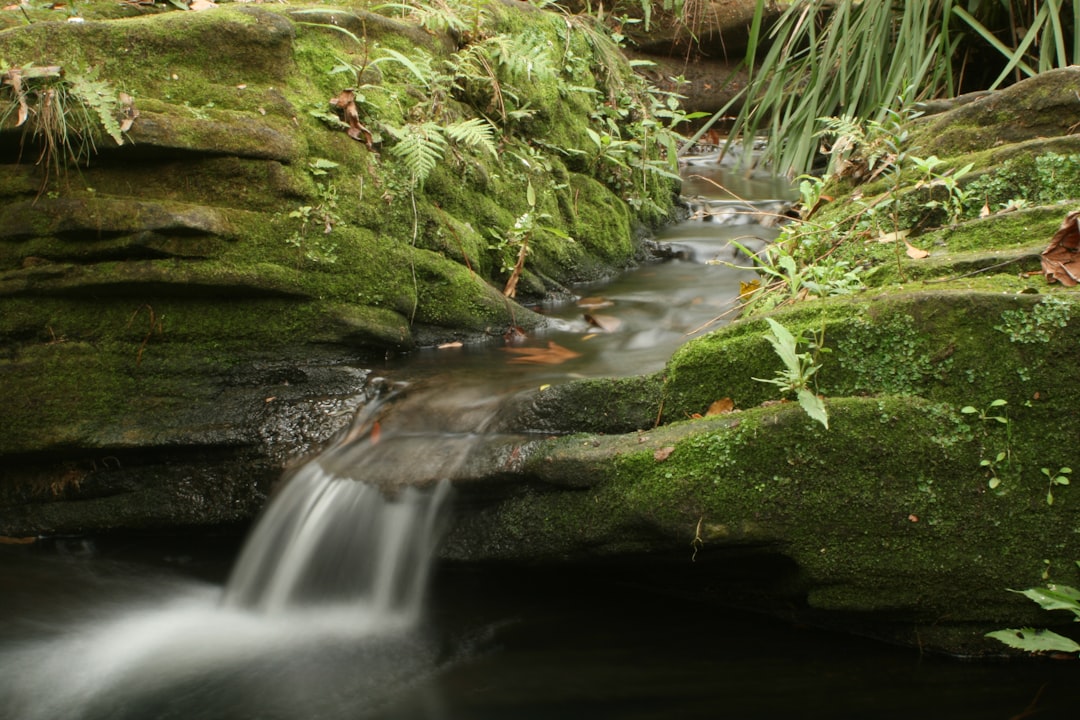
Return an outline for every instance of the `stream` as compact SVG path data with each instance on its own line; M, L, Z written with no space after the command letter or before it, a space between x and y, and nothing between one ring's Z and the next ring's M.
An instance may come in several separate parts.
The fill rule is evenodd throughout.
M767 177L740 177L704 157L688 166L685 192L709 212L668 229L659 240L672 246L672 259L633 269L611 282L576 289L582 300L542 309L552 320L550 328L509 347L467 346L422 350L380 369L391 388L404 380L416 389L372 403L359 414L351 440L295 472L246 539L226 529L173 536L125 534L91 538L52 538L27 546L0 546L0 720L516 720L746 718L1075 718L1080 702L1074 662L965 663L709 605L641 586L626 572L556 568L509 569L441 565L434 560L440 528L452 519L448 482L491 440L485 429L507 393L575 378L655 372L692 333L727 322L742 283L756 275L733 267L732 239L752 247L776 236L756 220L779 210L790 192L785 183ZM754 201L748 208L702 178L709 178ZM399 489L419 481L426 489Z

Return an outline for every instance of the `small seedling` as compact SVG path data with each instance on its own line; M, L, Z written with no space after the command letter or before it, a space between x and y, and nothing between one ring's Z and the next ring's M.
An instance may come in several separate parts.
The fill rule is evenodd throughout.
M988 482L989 489L995 489L1001 485L999 470L1009 469L1011 465L1011 423L1004 410L996 410L1007 406L1007 401L1003 399L994 399L986 408L981 410L973 406L966 406L959 409L962 414L976 415L981 422L996 422L1005 425L1006 431L1006 443L1005 450L998 452L992 460L985 458L981 460L980 465L988 470L991 476ZM999 411L1003 414L994 414Z
M1052 491L1054 486L1064 486L1070 484L1069 478L1065 476L1071 474L1071 468L1067 467L1062 467L1058 469L1056 473L1051 471L1048 467L1043 467L1041 470L1042 474L1047 477L1049 483L1046 500L1048 505L1053 505L1054 499Z

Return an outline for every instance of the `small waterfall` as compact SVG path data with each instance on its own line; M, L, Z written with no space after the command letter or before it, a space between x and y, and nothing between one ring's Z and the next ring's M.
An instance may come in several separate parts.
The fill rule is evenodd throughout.
M302 468L273 500L240 555L222 600L227 607L256 609L270 614L322 605L352 605L376 621L411 623L417 619L439 534L441 513L450 487L445 481L428 490L409 487L388 498L379 487L329 474L315 461Z
M273 614L326 607L351 608L381 630L416 623L443 525L452 478L468 460L496 410L489 394L482 403L459 402L463 398L445 389L429 393L397 389L365 405L344 440L298 470L274 496L244 546L224 591L223 607ZM453 414L440 413L438 408L455 407Z

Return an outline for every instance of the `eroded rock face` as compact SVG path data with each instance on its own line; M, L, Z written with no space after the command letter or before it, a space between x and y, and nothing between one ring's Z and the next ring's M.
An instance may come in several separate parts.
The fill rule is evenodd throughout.
M250 517L281 470L331 439L364 397L367 365L420 344L500 336L510 324L533 328L543 319L503 297L505 258L517 247L489 248L533 207L557 233L535 232L519 293L539 296L574 280L600 277L634 261L645 226L662 220L673 201L673 182L663 178L635 190L631 176L606 161L588 161L591 95L562 96L567 84L618 88L624 102L637 92L628 65L590 65L600 38L577 33L561 19L523 6L492 6L487 38L532 38L538 48L573 48L583 61L566 74L458 78L459 90L423 85L412 71L462 61L466 40L347 6L313 12L296 6L223 7L205 12L161 12L161 8L85 9L86 23L59 23L43 9L28 9L37 22L0 31L0 53L10 67L0 99L12 111L0 132L0 366L6 391L0 440L0 535L223 522ZM391 130L436 133L447 153L428 157L423 183L397 151ZM484 114L496 119L487 141L475 133L459 143L437 128ZM358 120L329 102L348 86L358 89ZM349 136L352 120L374 132L370 143ZM400 54L372 62L385 46ZM45 123L45 117L64 117L67 127ZM510 119L516 103L532 109ZM117 126L99 123L99 107ZM63 113L47 103L66 97Z

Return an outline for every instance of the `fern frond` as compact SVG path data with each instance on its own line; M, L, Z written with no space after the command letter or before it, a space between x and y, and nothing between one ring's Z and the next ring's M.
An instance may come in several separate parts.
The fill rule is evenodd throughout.
M398 139L398 143L390 151L403 161L414 186L420 187L444 156L447 142L441 127L434 123L429 122L421 124L411 124L401 129L389 128L390 132Z
M122 131L115 115L119 107L119 98L112 86L105 80L97 79L95 70L84 74L70 74L66 79L70 89L70 93L89 110L95 114L106 133L119 145L123 144Z
M390 48L382 48L384 55L370 62L371 67L389 61L397 62L414 76L423 87L427 88L432 84L435 74L431 66L431 58L421 51L414 59Z
M447 125L444 129L446 136L455 142L465 144L481 150L486 150L494 156L498 156L495 140L495 129L490 122L482 118L472 118L467 120L457 122Z

